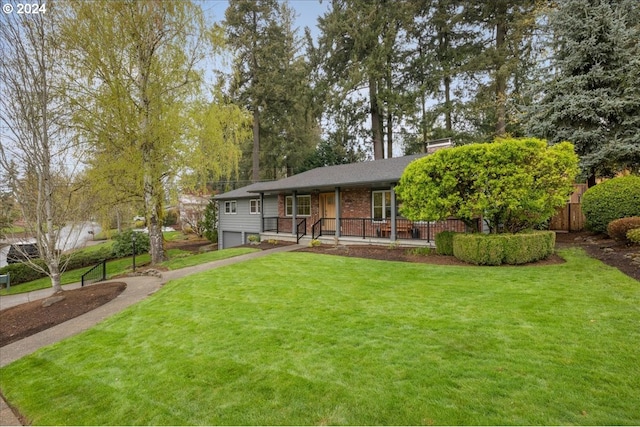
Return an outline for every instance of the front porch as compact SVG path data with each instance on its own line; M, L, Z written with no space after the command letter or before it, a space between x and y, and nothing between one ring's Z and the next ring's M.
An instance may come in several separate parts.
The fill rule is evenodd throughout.
M404 218L388 219L364 218L321 218L312 224L307 222L308 218L274 217L263 217L261 239L275 239L302 242L314 240L319 240L324 243L371 244L387 245L394 242L400 245L413 246L433 246L436 234L442 231L453 231L462 232L469 231L464 222L458 219L449 219L441 221L412 221ZM477 229L481 229L480 219L478 219Z

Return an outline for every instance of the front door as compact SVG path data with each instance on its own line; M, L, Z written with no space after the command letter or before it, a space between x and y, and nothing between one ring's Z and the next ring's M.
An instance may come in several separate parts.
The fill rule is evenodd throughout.
M323 231L335 231L336 206L335 205L335 193L321 193L319 198L320 206L320 216L325 219L323 222Z

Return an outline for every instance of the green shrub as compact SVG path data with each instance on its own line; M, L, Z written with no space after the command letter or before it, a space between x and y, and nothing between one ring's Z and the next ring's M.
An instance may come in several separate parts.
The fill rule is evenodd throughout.
M79 252L73 253L68 256L63 256L61 263L64 263L68 261L65 271L68 271L85 267L92 266L104 260L108 260L114 257L112 249L108 247L104 247L99 250L88 252Z
M113 252L114 256L118 258L133 255L133 245L132 241L134 230L128 230L114 236ZM150 243L148 234L145 233L135 232L136 240L135 247L136 245L136 254L140 254L147 253L150 248Z
M175 209L169 209L165 211L163 219L163 226L173 226L177 224L178 223L179 215L178 211Z
M25 263L13 263L1 268L0 269L0 274L5 275L10 274L11 286L16 285L39 279L46 276L43 272L37 270ZM31 260L45 270L46 270L46 264L40 259Z
M640 176L628 176L611 179L588 189L584 194L582 200L582 210L586 218L586 226L593 231L606 233L608 224L614 220L627 217L640 216Z
M629 241L633 243L640 244L640 228L636 228L638 229L633 229L628 231L626 236Z
M616 240L623 241L627 241L627 232L634 229L640 228L640 216L636 216L632 217L628 217L615 220L610 222L607 227L607 234L612 238Z
M550 231L531 232L514 234L464 234L458 233L453 240L453 253L455 257L465 262L480 265L499 265L504 263L514 265L537 261L546 258L554 252L555 240L555 233Z
M435 237L436 253L440 255L453 255L453 242L454 236L458 233L451 231L444 231L437 233Z
M406 251L410 255L427 256L431 255L432 251L432 248L428 247L421 247L417 248L413 248Z

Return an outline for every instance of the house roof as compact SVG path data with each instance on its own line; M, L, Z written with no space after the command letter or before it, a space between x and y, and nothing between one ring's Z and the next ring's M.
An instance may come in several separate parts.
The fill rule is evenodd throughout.
M372 161L316 168L293 176L274 181L257 183L216 196L215 199L223 199L251 197L259 193L271 194L290 191L306 191L326 189L332 189L336 187L388 185L397 182L410 162L426 155L418 154L416 155L408 156Z
M380 160L316 168L299 174L276 181L262 183L259 189L247 190L251 192L263 192L268 193L298 190L310 190L346 186L379 185L397 182L410 162L424 156L425 154L414 155Z
M227 192L214 196L214 199L230 199L252 197L256 198L256 193L249 191L256 190L259 194L260 188L263 184L268 184L271 182L258 182Z

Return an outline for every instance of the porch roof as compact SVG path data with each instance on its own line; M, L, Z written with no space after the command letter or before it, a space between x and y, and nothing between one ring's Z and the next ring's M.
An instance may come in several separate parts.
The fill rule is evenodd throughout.
M426 155L426 154L413 155L387 159L324 167L314 169L276 181L259 183L245 188L247 193L272 193L297 190L318 190L339 187L371 185L390 185L397 182L410 162Z

